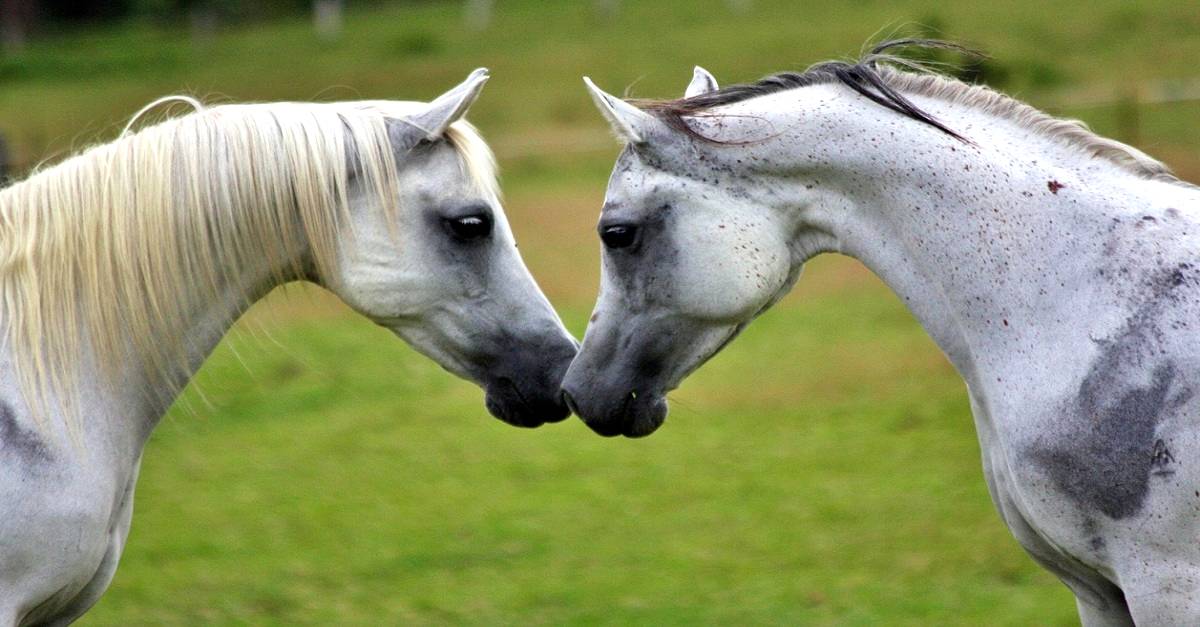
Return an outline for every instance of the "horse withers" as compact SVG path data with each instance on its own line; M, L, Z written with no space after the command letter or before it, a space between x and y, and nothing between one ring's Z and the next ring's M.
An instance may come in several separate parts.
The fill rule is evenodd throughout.
M1176 179L1162 164L1131 147L1097 136L1076 122L1058 120L994 91L923 71L890 53L899 45L943 46L940 42L904 41L881 44L859 62L830 62L719 90L709 74L698 71L684 100L625 102L588 84L592 97L625 145L611 177L598 227L603 247L601 291L582 346L563 383L569 402L585 422L602 435L647 436L667 417L665 395L792 287L806 260L825 251L859 258L898 294L967 382L989 490L1002 517L1022 546L1073 591L1084 624L1200 624L1200 400L1200 189Z
M498 198L492 154L476 130L462 119L488 78L480 69L463 83L430 103L390 101L227 105L208 108L140 130L88 151L0 191L0 583L0 626L68 622L84 613L108 587L127 537L139 462L146 439L176 395L244 309L277 285L296 280L316 281L447 369L486 388L486 405L499 419L529 428L569 416L558 387L577 346L522 263Z

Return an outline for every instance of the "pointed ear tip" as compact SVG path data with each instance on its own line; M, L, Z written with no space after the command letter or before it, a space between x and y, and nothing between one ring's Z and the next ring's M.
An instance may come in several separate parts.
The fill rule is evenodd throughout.
M606 102L609 100L606 93L593 82L590 77L584 76L583 79L585 86L591 96L595 99L600 99Z
M482 68L472 73L461 86L451 91L456 91L460 93L460 98L467 99L472 101L479 96L484 86L489 81L490 76L485 69Z

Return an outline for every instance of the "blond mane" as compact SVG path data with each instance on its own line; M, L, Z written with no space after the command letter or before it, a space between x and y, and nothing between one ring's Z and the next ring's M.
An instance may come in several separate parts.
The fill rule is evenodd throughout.
M234 280L250 260L267 260L280 282L306 275L298 264L306 251L318 276L326 276L337 260L337 228L347 213L351 184L357 184L396 212L396 162L386 122L417 111L419 103L372 101L368 102L243 104L214 106L156 124L87 150L0 191L0 333L15 361L20 382L39 422L53 409L70 418L77 414L72 393L81 376L81 355L90 355L95 368L112 375L132 358L143 365L153 400L171 399L178 390L167 389L185 367L189 349L185 325L188 314L219 296L220 286ZM464 169L484 193L496 194L494 157L473 126L459 120L445 134L461 156Z

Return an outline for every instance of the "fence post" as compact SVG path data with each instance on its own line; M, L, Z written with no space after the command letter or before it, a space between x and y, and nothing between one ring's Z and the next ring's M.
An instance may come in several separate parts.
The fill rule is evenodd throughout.
M487 29L492 21L494 4L494 0L467 0L465 10L465 20L467 28L475 32L481 32Z
M0 0L0 53L7 54L17 54L24 50L29 32L36 16L35 3L31 0Z
M193 44L199 47L208 47L216 37L220 18L216 7L207 2L193 3L189 11L189 18L191 37Z
M335 41L341 37L344 19L344 0L314 0L313 11L314 26L318 37L325 41Z

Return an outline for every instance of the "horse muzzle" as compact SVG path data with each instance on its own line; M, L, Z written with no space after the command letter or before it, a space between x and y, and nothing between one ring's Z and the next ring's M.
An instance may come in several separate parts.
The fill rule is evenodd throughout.
M613 388L616 392L602 393L577 380L572 380L570 370L564 383L562 395L570 409L577 415L597 434L607 437L622 435L633 439L649 435L662 425L668 413L668 404L662 393L640 393L627 387Z
M494 375L487 377L485 404L491 415L509 424L520 427L533 428L548 423L563 421L571 412L560 391L561 383L569 366L577 351L575 342L564 339L534 351L509 352L500 359L503 364Z

